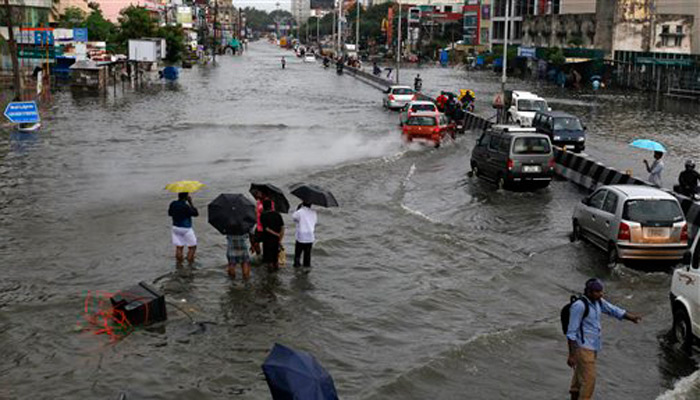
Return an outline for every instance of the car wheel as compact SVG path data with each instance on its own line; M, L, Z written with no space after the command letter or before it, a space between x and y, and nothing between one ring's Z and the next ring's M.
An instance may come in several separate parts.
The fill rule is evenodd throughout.
M681 307L674 312L673 319L673 337L683 350L690 350L693 343L693 336L689 317L686 311Z
M581 239L581 235L580 226L577 221L573 221L572 231L570 235L570 240L571 242L575 242Z
M619 261L618 251L616 247L613 243L611 243L608 248L608 266L611 268L615 267Z

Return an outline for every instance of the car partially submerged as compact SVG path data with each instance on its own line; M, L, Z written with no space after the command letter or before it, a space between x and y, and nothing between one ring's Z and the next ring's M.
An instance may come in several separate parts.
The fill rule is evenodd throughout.
M417 96L413 88L409 86L394 85L389 87L388 89L384 91L385 95L383 99L383 107L390 109L398 109L402 108L410 102L417 100Z
M440 113L435 103L431 101L418 100L416 101L412 101L405 106L402 110L400 117L400 124L403 125L408 118L415 114L419 113L423 114L430 113L438 114Z
M455 127L444 114L428 112L426 113L415 113L409 117L402 127L402 133L405 139L410 142L416 140L421 140L433 143L435 147L439 147L441 143L448 134L454 139L455 135Z

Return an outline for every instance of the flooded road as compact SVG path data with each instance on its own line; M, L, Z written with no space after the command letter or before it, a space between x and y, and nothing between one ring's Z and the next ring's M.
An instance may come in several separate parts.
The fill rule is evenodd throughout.
M306 63L266 44L254 43L243 57L223 57L218 66L182 70L179 82L105 97L77 97L68 92L59 93L45 118L45 129L37 135L0 134L1 254L4 268L0 284L0 398L116 398L121 392L134 399L264 399L270 396L259 366L275 342L312 352L333 376L341 399L553 399L566 397L571 373L566 364L566 341L559 328L559 309L590 275L605 278L609 300L645 315L641 325L604 320L604 348L599 359L597 395L605 399L693 398L698 396L697 358L689 358L668 343L670 274L663 272L643 272L621 266L608 271L603 253L584 243L568 243L572 206L586 194L568 182L556 181L547 189L529 193L504 192L466 176L474 136L466 135L438 149L401 143L397 114L382 110L380 92L352 78ZM251 181L271 182L283 188L302 180L332 189L342 207L320 210L312 271L304 274L288 267L273 275L256 266L250 283L232 282L225 273L225 239L206 223L206 204L222 192L246 192ZM137 331L115 343L86 326L83 314L87 293L119 291L143 279L167 293L169 319L165 324ZM208 185L193 198L202 215L193 222L199 239L198 258L193 268L175 268L166 209L173 196L162 189L167 182L194 178ZM598 142L591 136L589 146L602 157L617 158L609 143L625 148L625 140L642 126L658 134L675 135L680 125L697 134L698 114L665 118L645 117L646 103L628 101L649 123L640 124L631 111L612 126L620 137ZM579 114L590 112L589 128L607 132L610 98L562 107ZM489 99L499 86L493 74L447 71L445 83L477 80L480 99ZM284 243L291 256L293 223L287 215L288 233ZM422 72L425 87L441 89L428 79L433 72ZM280 70L279 56L287 55L287 70Z

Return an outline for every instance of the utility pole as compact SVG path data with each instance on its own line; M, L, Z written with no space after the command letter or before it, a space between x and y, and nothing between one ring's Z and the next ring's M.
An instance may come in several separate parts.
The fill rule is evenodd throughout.
M339 6L338 27L338 50L339 54L343 54L343 39L342 41L343 33L342 24L343 14L343 10L344 0L339 0Z
M316 34L316 40L318 44L318 45L319 53L321 49L320 34L320 28L319 24L320 18L317 14L316 16L317 25Z
M357 15L356 16L356 31L355 46L355 50L357 53L358 61L359 59L359 46L360 24L360 7L361 5L360 0L356 0Z
M11 54L11 59L14 77L15 97L17 101L21 100L22 89L21 86L21 81L17 51L16 42L14 38L14 29L12 21L12 12L13 8L9 5L9 0L4 1L7 19L6 23L7 23L9 34L9 50Z
M402 15L402 9L400 0L397 2L399 10L398 17L398 31L397 44L396 67L396 83L399 84L399 77L401 58L401 49L402 25L401 21Z
M216 61L217 41L217 29L218 7L218 0L215 0L215 9L214 13L213 30L213 62L215 65Z
M337 56L337 51L336 46L337 42L336 37L336 27L337 29L336 22L336 10L333 10L333 14L332 33L332 38L333 47L335 54L336 58Z
M504 33L503 54L502 71L501 84L501 88L502 96L505 96L505 87L507 75L507 52L509 36L509 17L511 10L511 4L512 4L510 0L506 0L505 19ZM502 123L505 123L506 116L505 112L502 112Z

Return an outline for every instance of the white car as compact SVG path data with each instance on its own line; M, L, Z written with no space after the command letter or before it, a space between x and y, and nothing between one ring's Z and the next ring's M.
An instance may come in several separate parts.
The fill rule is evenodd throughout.
M684 349L689 350L696 339L700 337L700 249L699 245L700 239L700 232L695 235L693 244L684 261L684 266L679 268L674 271L672 280L670 297L673 320L673 329L674 337Z
M513 91L509 107L507 111L507 115L510 121L522 127L528 127L532 126L532 122L537 112L541 112L552 111L544 99L530 92L524 91Z
M584 238L608 254L608 262L611 266L620 261L635 260L660 260L681 261L688 249L688 225L678 200L670 194L657 188L639 185L610 185L601 187L575 206L572 218L572 240Z
M419 113L426 113L439 114L440 112L435 104L431 101L417 100L419 101L413 101L407 104L402 110L400 116L400 124L405 123L412 114Z
M306 53L304 57L303 61L307 63L314 63L316 62L316 58L314 54L308 53Z
M394 85L396 86L391 86L384 92L386 95L383 99L383 107L390 109L398 109L403 108L407 104L412 101L417 100L417 96L413 88L409 86L404 86Z

